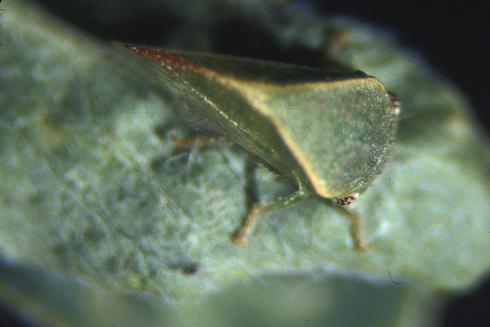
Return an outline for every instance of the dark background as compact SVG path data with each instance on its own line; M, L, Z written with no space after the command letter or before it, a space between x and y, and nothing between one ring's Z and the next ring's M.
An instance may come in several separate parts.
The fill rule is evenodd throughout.
M336 14L356 17L383 27L396 31L399 39L406 47L416 50L423 55L430 65L458 86L467 94L474 109L474 115L483 130L489 135L490 123L488 112L489 104L488 94L489 86L487 81L489 70L489 25L488 11L485 7L485 2L473 3L469 1L456 2L452 1L433 3L426 1L420 4L410 1L393 1L389 4L383 2L359 1L346 0L337 2L331 1L311 0L306 2L315 7L317 12L323 12L329 15ZM150 41L156 30L162 30L161 20L151 17L141 22L129 22L111 26L95 24L90 15L90 8L85 8L82 1L67 1L47 0L43 2L58 15L63 16L66 20L103 38L120 39L122 35L129 35L131 41L145 43ZM467 326L490 326L490 288L490 279L487 279L477 288L452 300L445 309L443 327ZM0 305L0 325L32 326L33 325L20 319Z

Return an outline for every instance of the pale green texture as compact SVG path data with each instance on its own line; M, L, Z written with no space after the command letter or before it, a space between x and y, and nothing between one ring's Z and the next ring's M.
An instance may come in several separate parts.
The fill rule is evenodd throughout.
M161 299L180 302L204 301L201 318L227 314L217 309L228 293L214 293L211 298L204 296L247 278L259 280L268 275L263 288L257 288L256 301L266 299L268 281L285 274L302 274L311 289L321 282L326 291L331 287L340 287L336 301L321 303L323 294L313 301L297 319L370 305L372 296L365 296L355 304L347 285L379 297L384 311L373 310L387 319L373 326L419 326L409 314L435 294L464 289L474 284L490 267L490 249L489 158L488 145L468 122L464 100L457 90L375 31L346 22L330 22L320 38L296 40L282 26L258 16L254 22L267 25L278 34L290 36L280 42L305 42L323 54L328 41L331 55L378 77L402 102L402 118L392 159L356 205L364 219L364 236L373 243L373 250L361 254L352 248L348 221L318 199L312 198L293 207L268 214L258 225L247 249L232 245L228 239L246 213L246 152L226 144L177 152L169 138L170 134L193 135L173 114L178 105L170 94L159 93L154 83L139 77L139 65L121 53L62 24L48 14L17 1L8 1L2 17L2 47L0 53L0 246L1 261L0 298L20 309L29 306L30 293L22 288L25 278L14 269L24 269L56 278L82 281L88 296L75 302L80 315L92 297L118 296L118 292L152 298L156 322L168 304ZM290 192L294 185L259 167L255 175L262 202ZM49 287L36 302L44 319L63 319L42 300ZM330 37L339 28L345 29L350 41L337 46ZM295 289L296 282L290 279L282 288L284 297ZM326 19L310 20L306 26L322 26ZM396 297L397 309L389 309L390 296ZM273 306L272 299L262 303L264 311ZM294 28L299 20L293 17L287 28ZM276 304L289 313L290 303ZM65 294L52 294L62 304ZM404 285L391 285L390 276ZM199 38L209 30L203 29L194 36ZM331 278L340 278L341 282L330 284ZM175 308L185 313L184 303ZM132 315L130 307L120 314Z

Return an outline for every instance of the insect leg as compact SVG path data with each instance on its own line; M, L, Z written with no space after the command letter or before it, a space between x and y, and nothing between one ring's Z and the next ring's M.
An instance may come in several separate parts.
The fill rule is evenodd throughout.
M243 246L247 244L249 235L251 234L256 224L259 217L263 214L267 212L276 210L302 201L309 196L300 189L288 196L284 197L280 197L275 200L264 205L257 203L253 205L239 230L232 236L232 240L235 244Z
M354 244L355 248L360 251L364 251L369 250L372 246L370 242L364 240L362 236L361 227L361 216L356 210L352 209L348 209L343 206L333 205L332 207L339 211L344 217L348 218L351 222L351 234Z
M223 142L226 138L221 136L204 134L198 136L192 139L185 139L181 138L174 134L172 134L171 139L178 148L187 148L195 146L206 146L215 144Z

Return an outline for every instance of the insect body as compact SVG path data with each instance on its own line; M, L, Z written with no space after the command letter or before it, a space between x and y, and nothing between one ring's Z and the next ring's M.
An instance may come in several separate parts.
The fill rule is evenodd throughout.
M312 194L335 200L339 205L347 205L356 199L358 194L365 190L380 171L392 146L397 124L398 102L377 79L359 71L347 73L331 73L318 69L234 57L175 52L160 49L132 46L131 50L160 66L159 72L188 104L178 110L196 128L225 136L281 172L293 178L298 186L299 191L286 199L281 199L279 203L292 203ZM270 204L261 209L276 208L278 204ZM243 232L244 236L237 238L245 239L249 232Z

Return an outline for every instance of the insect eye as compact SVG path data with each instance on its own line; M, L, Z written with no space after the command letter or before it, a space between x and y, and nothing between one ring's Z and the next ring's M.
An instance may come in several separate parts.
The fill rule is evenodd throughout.
M391 103L391 107L395 115L399 115L401 111L401 106L400 102L394 93L393 93L389 91L388 93L390 97Z
M336 204L341 205L339 206L344 206L348 205L352 203L358 198L359 194L360 193L353 193L349 195L348 196L336 198Z

